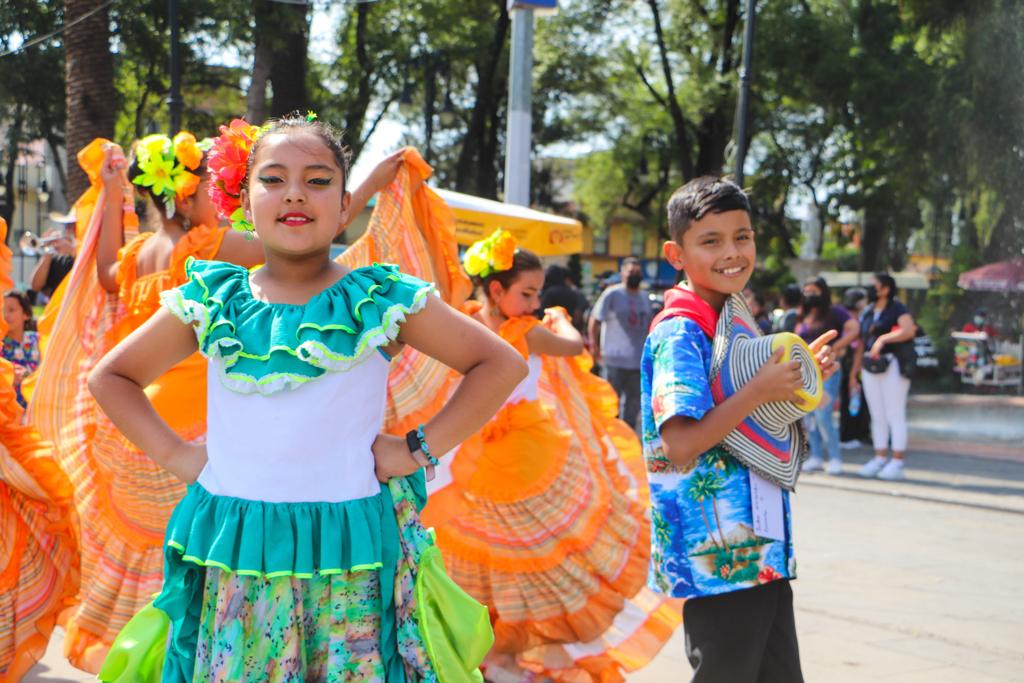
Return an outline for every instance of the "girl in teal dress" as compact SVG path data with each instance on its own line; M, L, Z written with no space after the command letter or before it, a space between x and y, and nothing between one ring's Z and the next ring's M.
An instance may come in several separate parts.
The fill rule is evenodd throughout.
M115 643L100 680L227 681L361 681L474 680L476 666L490 644L487 632L461 644L444 641L453 628L428 619L430 595L419 580L425 557L438 555L417 517L425 498L423 469L484 425L527 372L519 354L489 331L432 296L433 286L383 264L349 270L329 259L330 243L344 225L350 198L345 189L348 155L331 127L315 120L286 117L244 138L234 126L222 136L222 190L237 172L241 185L236 222L258 234L266 251L266 265L254 272L226 263L192 261L187 284L162 294L163 309L111 351L92 372L89 386L111 420L151 458L190 486L172 516L166 533L164 585L153 606L169 617L170 630L161 677L153 675L155 657ZM407 344L466 375L455 394L433 420L403 438L382 434L388 363ZM198 349L209 359L208 400L207 444L184 443L160 418L145 397L144 386Z

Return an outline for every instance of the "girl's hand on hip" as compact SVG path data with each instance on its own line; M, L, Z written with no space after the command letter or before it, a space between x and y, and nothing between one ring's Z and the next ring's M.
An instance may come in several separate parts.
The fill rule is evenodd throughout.
M410 452L404 438L379 433L372 446L372 450L375 460L375 474L380 483L385 483L393 477L407 476L416 472L422 465Z
M207 449L206 444L197 444L182 441L168 456L164 465L166 469L186 484L191 484L195 482L208 461Z
M880 337L872 346L869 354L872 359L878 359L880 356L885 346L885 344Z

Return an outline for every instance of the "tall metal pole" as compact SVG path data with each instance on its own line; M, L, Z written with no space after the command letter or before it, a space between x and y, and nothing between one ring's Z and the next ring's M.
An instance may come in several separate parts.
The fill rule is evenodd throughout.
M504 187L506 202L528 206L530 199L530 169L533 44L533 31L534 11L530 9L514 9L513 13L510 67L510 82Z
M170 118L170 129L169 134L173 136L181 129L183 100L181 94L181 61L179 35L179 0L168 0L168 18L170 29L170 90L167 100Z
M752 60L754 37L755 0L746 0L745 19L745 34L743 48L743 61L740 73L740 88L736 115L737 147L735 177L738 185L743 186L744 180L744 165L747 152L747 129L749 105L749 97L752 69Z

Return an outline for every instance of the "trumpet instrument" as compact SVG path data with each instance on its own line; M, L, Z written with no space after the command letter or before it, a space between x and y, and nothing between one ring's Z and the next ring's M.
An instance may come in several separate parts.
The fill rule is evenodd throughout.
M63 235L54 235L46 237L42 237L26 231L21 236L18 243L19 248L22 254L29 256L38 256L48 245L61 239L63 239Z

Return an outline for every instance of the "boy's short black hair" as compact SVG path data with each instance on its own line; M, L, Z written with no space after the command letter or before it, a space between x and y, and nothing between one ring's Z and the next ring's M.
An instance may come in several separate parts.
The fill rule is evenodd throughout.
M709 214L716 214L736 210L742 210L751 213L750 201L743 189L729 179L710 176L703 176L690 181L675 191L669 200L667 206L669 235L672 240L681 243L683 234L688 230L692 222L699 220Z

